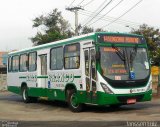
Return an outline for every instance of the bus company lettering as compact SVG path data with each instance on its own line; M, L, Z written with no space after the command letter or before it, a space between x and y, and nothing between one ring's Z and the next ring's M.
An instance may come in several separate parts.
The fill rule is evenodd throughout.
M49 75L49 77L48 77L51 82L73 82L74 80L74 74L52 74L54 75Z
M27 75L26 78L27 81L36 82L37 82L37 76L35 75Z
M130 93L134 93L143 92L146 90L143 88L139 88L141 89L130 89Z

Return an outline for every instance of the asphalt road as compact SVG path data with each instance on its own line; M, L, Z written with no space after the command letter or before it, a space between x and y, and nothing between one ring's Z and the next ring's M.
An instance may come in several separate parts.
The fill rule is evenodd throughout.
M34 121L38 121L45 122L45 121L49 124L48 120L49 121L54 121L56 122L57 126L62 125L67 125L71 126L73 124L74 126L74 121L78 122L79 121L87 122L92 121L97 121L92 125L96 125L97 122L101 122L102 123L108 121L112 123L114 123L110 121L160 121L160 98L153 98L152 102L147 102L139 103L132 105L123 106L117 109L115 109L108 107L87 106L84 112L78 113L74 113L69 110L66 103L62 102L54 102L43 100L41 100L36 103L31 103L27 104L23 103L21 96L11 93L7 92L4 92L0 93L0 121L25 121ZM36 127L37 122L35 124ZM69 123L67 122L70 121Z

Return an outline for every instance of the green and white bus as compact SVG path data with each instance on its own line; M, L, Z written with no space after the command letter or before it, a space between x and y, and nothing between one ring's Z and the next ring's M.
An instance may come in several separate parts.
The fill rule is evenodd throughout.
M151 78L149 60L147 52L147 45L143 36L134 34L99 32L97 33L93 33L79 36L46 44L25 49L9 53L8 62L8 72L7 76L8 86L8 90L21 95L25 103L35 100L40 97L45 97L49 100L59 100L68 102L69 107L73 112L77 112L81 111L84 104L99 105L109 105L114 107L129 104L134 104L138 102L150 101L152 97L152 93Z

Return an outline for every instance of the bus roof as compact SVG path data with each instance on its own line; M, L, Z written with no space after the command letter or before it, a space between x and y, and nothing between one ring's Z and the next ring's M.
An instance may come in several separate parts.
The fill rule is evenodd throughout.
M94 40L96 39L95 36L101 34L115 35L119 35L132 36L142 37L142 35L133 34L125 33L121 33L105 32L93 32L95 33L91 33L83 35L73 37L66 39L61 40L52 42L45 44L44 44L37 46L32 47L23 49L21 50L10 52L9 55L23 53L30 51L28 52L33 51L34 51L47 48L51 46L60 46L60 44L69 44L80 41L81 40L87 40L91 39Z

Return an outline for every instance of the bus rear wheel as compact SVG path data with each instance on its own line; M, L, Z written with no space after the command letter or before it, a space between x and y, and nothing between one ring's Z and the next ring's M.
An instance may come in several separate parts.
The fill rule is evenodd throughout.
M69 107L72 112L81 112L83 108L83 104L78 103L78 100L75 90L68 90L67 95L67 99Z
M25 103L29 103L31 100L31 99L28 95L28 91L27 87L23 87L22 90L22 98Z

